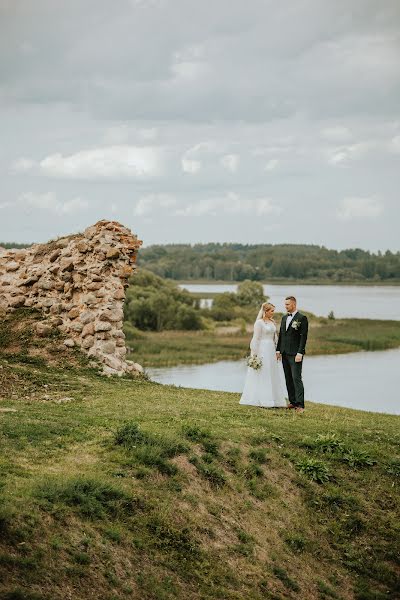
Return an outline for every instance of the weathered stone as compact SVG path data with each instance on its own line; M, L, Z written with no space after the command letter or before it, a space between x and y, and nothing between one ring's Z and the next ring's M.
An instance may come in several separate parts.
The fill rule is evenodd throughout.
M85 311L80 314L80 321L85 325L95 320L95 316L94 316L93 312L89 311Z
M106 341L102 344L101 348L102 352L103 352L106 354L114 354L116 351L116 346L115 342L111 341Z
M82 330L81 337L83 338L89 335L93 335L95 331L94 321L84 325L84 326Z
M54 283L51 279L44 277L42 277L38 282L38 287L43 290L52 290L54 287Z
M38 325L38 334L58 328L63 334L67 334L66 346L79 346L103 365L104 372L120 374L131 370L125 358L126 349L122 330L124 291L134 267L135 255L140 243L129 231L117 222L101 221L86 230L84 236L65 237L49 244L37 244L25 250L0 251L0 307L5 313L21 306L32 307L42 311L45 325Z
M94 282L87 284L86 288L88 289L86 290L92 291L101 289L103 285L103 283L99 282Z
M107 322L96 322L94 328L95 326L95 332L97 332L108 331L112 329L112 327L111 323Z
M39 337L45 337L49 336L52 332L52 325L40 322L38 323L37 323L35 328L36 332Z
M60 256L61 252L59 249L57 249L51 253L49 257L49 261L52 263L56 261L59 256Z
M24 306L25 302L25 296L14 296L16 297L12 297L9 301L9 305L13 308L18 308Z
M68 313L68 317L71 319L73 319L77 318L80 314L80 309L77 307L73 307Z
M125 297L125 292L123 288L121 287L116 290L113 295L113 298L117 300L123 300Z
M87 242L83 240L82 240L76 244L76 246L79 252L84 253L88 252L89 246Z
M74 267L74 261L70 258L64 258L66 259L61 259L60 268L61 271L63 272L67 271L68 272L73 271Z
M93 335L89 335L83 339L82 344L81 343L82 348L87 349L91 348L93 346L95 339Z
M95 295L92 293L88 293L90 294L86 294L82 297L82 301L83 303L88 305L95 304L97 303L97 299Z
M106 253L106 258L109 259L115 259L119 257L120 256L120 252L118 248L112 247L114 248L109 248Z
M125 265L121 267L118 274L121 279L124 279L129 277L132 275L133 269L132 267L128 265Z
M19 263L15 261L6 264L6 271L9 272L13 272L19 269Z
M73 347L75 346L75 342L74 341L72 338L68 338L64 341L64 345L68 347Z

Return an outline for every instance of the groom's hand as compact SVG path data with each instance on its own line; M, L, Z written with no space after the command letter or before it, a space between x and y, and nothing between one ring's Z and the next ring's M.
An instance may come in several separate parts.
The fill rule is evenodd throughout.
M299 353L297 353L295 357L295 362L298 363L302 362L303 355Z
M276 353L276 357L278 361L281 360L281 354L278 350Z

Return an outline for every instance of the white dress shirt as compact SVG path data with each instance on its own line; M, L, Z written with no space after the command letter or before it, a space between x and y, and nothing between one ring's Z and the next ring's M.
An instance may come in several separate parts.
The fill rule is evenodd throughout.
M290 324L296 315L298 311L295 312L291 314L293 315L287 317L286 322L286 331L287 331L290 325Z

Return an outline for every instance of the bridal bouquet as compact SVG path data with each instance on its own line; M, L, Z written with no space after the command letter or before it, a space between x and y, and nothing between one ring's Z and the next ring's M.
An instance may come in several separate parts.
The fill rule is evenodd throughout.
M262 366L262 359L255 355L253 356L249 356L247 359L247 363L248 367L252 368L255 370L259 370Z

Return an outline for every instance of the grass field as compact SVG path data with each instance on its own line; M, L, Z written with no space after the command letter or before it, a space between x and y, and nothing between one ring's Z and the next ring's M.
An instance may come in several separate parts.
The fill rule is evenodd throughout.
M400 592L398 577L399 534L400 418L312 404L302 416L285 410L265 410L239 406L237 394L190 390L155 384L144 380L105 379L84 368L46 367L2 359L0 371L1 396L0 405L0 598L40 600L145 598L236 599L394 599Z
M105 378L89 367L76 350L60 349L60 335L36 339L33 325L39 314L20 309L0 325L0 600L100 600L139 599L306 600L391 600L399 597L400 511L400 418L308 403L306 412L300 415L283 409L266 410L240 406L238 394L186 389L160 385L141 378Z
M223 360L239 360L247 355L252 331L243 332L239 326L234 324L228 327L217 327L213 330L193 331L137 332L126 326L127 342L134 359L145 367L172 366L180 364L201 364ZM400 321L381 321L361 319L339 319L331 320L311 316L309 339L307 346L307 354L312 355L345 353L366 350L382 350L400 347Z

